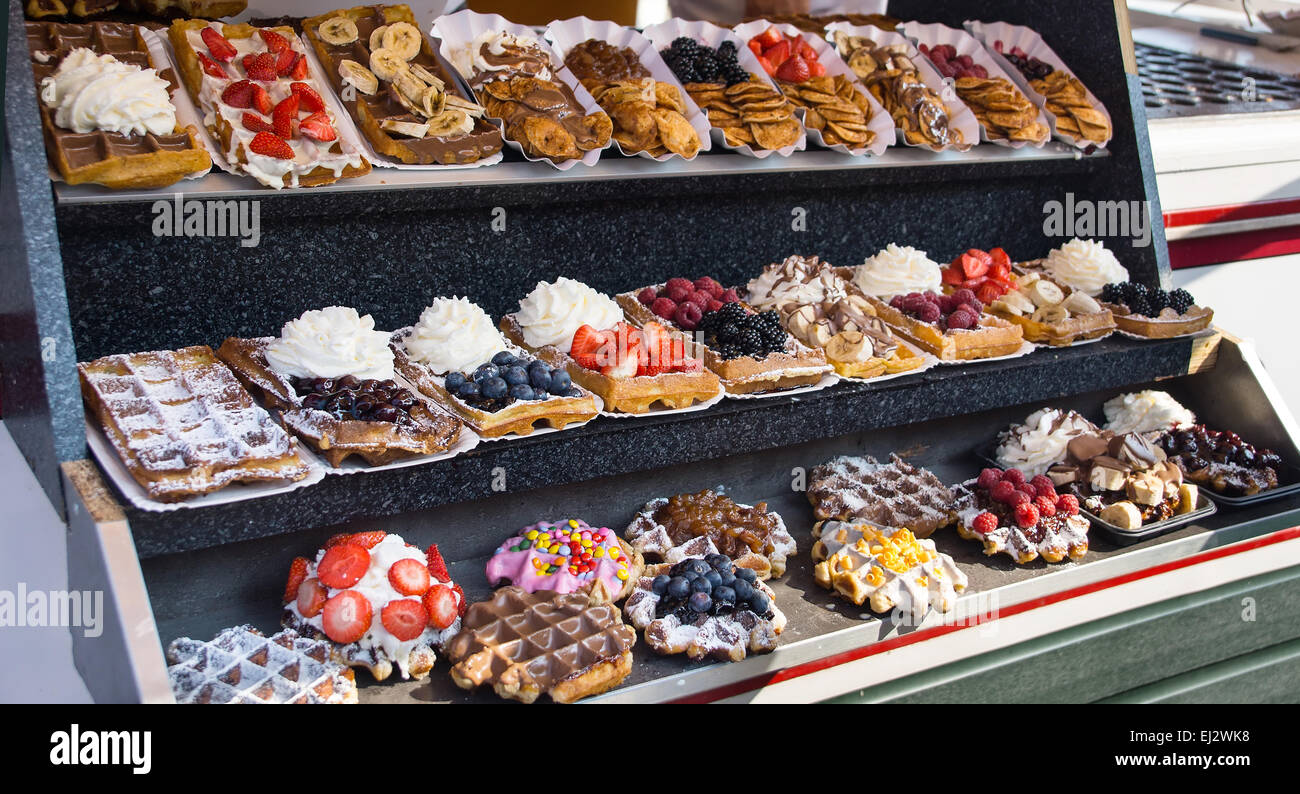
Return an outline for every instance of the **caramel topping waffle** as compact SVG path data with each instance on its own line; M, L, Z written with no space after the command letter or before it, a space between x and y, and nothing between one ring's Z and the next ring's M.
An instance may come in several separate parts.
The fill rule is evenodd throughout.
M177 703L217 704L236 703L351 704L357 703L357 690L352 670L337 661L328 642L306 638L291 629L267 637L251 625L225 629L210 642L183 638L175 640L167 647L168 673Z
M917 537L925 538L954 520L952 492L930 471L915 466L892 454L889 463L881 463L872 457L840 457L812 469L807 495L818 519L860 519L882 526L910 529Z
M811 553L815 562L814 577L818 584L837 593L857 605L867 603L874 612L884 615L897 607L918 622L932 606L940 612L952 611L958 593L966 589L968 580L949 555L938 553L933 541L917 539L907 528L881 528L868 523L831 521L815 525L813 533L817 540Z
M483 108L459 86L406 5L375 5L339 10L304 19L302 26L344 105L377 152L407 163L466 164L496 154L504 146L499 129L483 119ZM392 53L392 49L384 46L384 34L396 23L406 24L401 30L418 39L418 46L409 46L410 59L398 54L399 62L377 51ZM355 28L355 38L348 42L352 29L340 34L336 20L349 19ZM372 59L390 58L376 67L390 79L382 79L371 68ZM320 29L328 21L327 31L324 38ZM388 44L402 44L390 36Z
M97 183L113 188L153 188L172 184L188 175L204 171L211 167L211 160L198 141L196 128L178 126L169 134L127 134L98 130L82 133L56 125L54 110L39 98L41 80L55 74L64 58L75 48L88 48L98 55L107 54L121 62L145 69L155 68L142 35L135 25L104 22L81 24L62 24L50 22L27 22L26 28L27 41L38 90L38 100L47 152L52 163L64 181L70 184ZM179 86L170 69L157 74L169 83L169 93Z
M656 556L666 562L675 563L689 556L713 553L694 541L707 538L716 551L730 557L738 567L754 570L761 580L784 575L788 558L797 553L797 546L779 514L768 511L765 502L752 506L738 504L725 495L706 490L695 494L684 494L649 501L634 518L624 534L637 552Z
M446 646L446 653L453 664L451 675L457 685L468 690L488 683L500 697L531 703L544 693L562 704L607 691L618 685L630 674L636 631L623 623L619 608L603 599L608 594L558 594L548 590L530 593L513 586L497 589L490 600L473 604L463 619L463 629Z
M836 31L834 38L837 52L867 88L890 114L907 143L936 149L953 148L965 151L979 141L965 141L960 130L951 124L948 108L938 94L925 84L906 46L902 44L878 46L871 39Z
M978 328L966 329L946 329L937 323L927 323L913 317L870 295L868 299L879 317L905 338L944 361L970 360L1010 355L1020 350L1024 343L1023 332L1019 326L997 316L981 314Z
M977 490L975 479L954 487L955 507L958 514L957 533L966 540L980 540L988 557L1004 552L1019 564L1025 564L1039 557L1049 563L1056 563L1068 558L1074 560L1082 558L1088 551L1088 520L1079 514L1067 515L1058 512L1051 516L1042 515L1035 525L1027 528L1019 526L1011 509L989 499L987 491ZM989 512L997 518L997 526L989 532L981 532L974 520L984 512Z
M78 364L83 397L128 470L153 500L172 502L214 491L236 482L300 480L307 476L309 468L299 456L292 440L251 398L227 367L217 360L207 345L175 350L111 356Z
M337 467L349 456L358 455L370 465L381 465L406 457L439 453L455 445L463 424L454 417L432 409L412 397L415 403L408 411L399 413L397 421L366 421L354 419L341 419L325 411L306 408L289 379L273 371L266 360L266 348L275 338L240 339L231 337L224 341L216 354L230 366L241 381L275 411L284 425L322 454L332 466Z

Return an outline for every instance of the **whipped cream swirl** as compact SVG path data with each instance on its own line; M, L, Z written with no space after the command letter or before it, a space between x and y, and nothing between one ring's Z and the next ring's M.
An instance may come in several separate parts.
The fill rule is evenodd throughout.
M551 344L566 354L570 351L573 337L579 327L585 324L599 330L609 329L624 319L622 310L613 299L580 282L561 276L555 283L541 282L522 300L515 318L522 330L525 343L535 349Z
M360 316L354 308L334 306L323 309L308 311L298 318L285 324L279 338L271 342L266 351L267 360L273 370L283 375L307 378L334 378L352 375L362 379L391 379L393 375L393 354L388 344L389 334L374 330L374 320L370 315Z
M171 134L176 126L175 110L170 101L167 81L159 77L154 70L119 61L110 54L99 55L87 48L75 48L65 57L54 74L43 79L40 88L40 99L55 111L55 125L82 134L98 130L129 135Z
M843 300L847 295L847 286L829 263L823 262L817 257L805 257L794 255L781 262L768 265L760 275L748 283L747 290L747 302L756 308L763 310Z
M1129 433L1144 433L1167 430L1173 427L1187 427L1196 424L1196 416L1166 392L1154 390L1146 390L1141 392L1122 395L1106 402L1103 407L1107 422L1106 428L1118 434Z
M937 292L941 291L942 278L940 266L921 251L909 246L900 246L892 243L855 269L854 282L865 294L880 298L888 298L902 294L931 291Z
M1100 294L1105 284L1129 281L1129 272L1103 244L1095 240L1083 240L1076 238L1049 253L1044 264L1046 271L1059 283L1094 297Z
M438 297L422 313L412 332L404 341L406 352L412 360L427 365L435 374L442 375L453 371L470 372L489 360L497 353L507 349L506 341L484 310L467 298L454 297L450 298Z
M1044 408L1031 414L1022 425L1013 425L1001 435L995 455L998 464L1004 468L1018 468L1028 477L1045 474L1052 465L1066 459L1068 442L1077 436L1099 432L1097 427L1079 413L1052 408Z
M535 38L513 34L507 31L488 30L481 33L470 42L454 50L451 54L451 61L459 73L468 80L495 72L520 72L545 80L551 79L550 56Z

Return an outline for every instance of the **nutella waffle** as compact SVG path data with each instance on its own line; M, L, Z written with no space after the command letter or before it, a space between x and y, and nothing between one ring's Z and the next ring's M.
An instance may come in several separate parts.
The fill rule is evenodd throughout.
M958 532L964 539L981 541L986 555L1007 554L1018 564L1024 564L1040 557L1048 563L1081 559L1088 551L1088 520L1079 514L1079 501L1072 494L1058 494L1052 479L1041 474L1026 482L1022 473L1014 469L1003 471L990 467L982 472L978 479L970 480L955 487Z
M345 9L307 18L301 24L342 102L377 152L407 163L468 164L500 152L503 144L500 131L484 119L484 109L461 89L435 51L428 37L422 34L408 5L375 5Z
M941 613L953 610L958 593L966 589L968 580L949 555L938 553L933 540L918 538L906 528L884 528L863 522L828 521L816 524L812 533L817 540L813 547L814 577L818 584L837 593L857 605L867 604L877 614L886 614L897 608L918 622L932 606Z
M232 368L241 381L278 414L280 421L336 467L355 454L371 465L381 465L412 456L429 455L445 451L456 442L462 427L460 420L430 408L392 380L362 379L352 376L311 379L283 375L272 369L267 359L267 349L276 338L241 339L232 337L224 341L216 354Z
M110 356L78 364L83 397L126 467L152 500L172 502L215 491L232 483L304 479L309 469L296 451L294 442L251 398L227 367L217 360L208 346L196 346L177 350Z
M603 598L608 594L558 594L550 590L530 593L514 586L497 589L490 600L472 605L464 618L462 630L446 646L453 681L464 690L489 684L500 697L531 703L545 693L558 703L568 703L615 688L630 674L636 631L622 621L620 610Z
M252 626L246 625L224 630L208 642L184 638L176 639L167 647L168 675L176 701L180 703L225 704L353 704L357 702L357 690L352 670L337 660L328 642L307 638L288 628L268 637Z
M1039 263L1031 262L1016 267L1013 276L1015 287L985 307L985 311L1019 325L1026 340L1056 346L1065 346L1110 335L1115 330L1116 322L1111 312L1088 294L1057 284L1036 268Z
M863 520L885 527L907 528L922 539L954 521L953 493L930 471L916 467L891 453L890 463L881 463L871 456L866 458L842 456L814 468L810 475L807 494L817 519Z
M211 159L198 142L196 128L179 126L170 97L179 85L170 69L157 73L139 28L133 25L116 23L61 24L49 22L27 22L26 35L36 81L44 139L51 164L67 184L97 183L113 188L157 188L211 168Z
M739 567L753 570L763 580L785 574L788 558L797 553L797 548L780 515L767 509L766 504L761 502L753 506L738 504L726 495L706 490L695 494L684 494L652 500L634 517L625 534L635 551L674 564L690 556L703 556L716 552L725 554Z

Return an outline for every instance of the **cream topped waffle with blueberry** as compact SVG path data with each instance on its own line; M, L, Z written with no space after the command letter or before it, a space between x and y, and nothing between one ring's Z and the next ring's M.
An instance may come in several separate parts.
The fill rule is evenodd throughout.
M620 600L630 592L644 567L641 555L625 544L610 528L594 528L578 518L558 522L543 521L524 528L501 544L486 564L486 577L493 586L516 585L531 593L543 590L567 593L603 586L614 601Z
M1059 494L1051 478L1041 474L1026 482L1022 472L1014 468L1004 471L994 468L985 468L978 477L954 488L958 518L958 531L963 538L982 541L987 556L1006 553L1021 565L1040 557L1052 564L1068 557L1073 560L1082 558L1088 551L1088 520L1081 515L1078 498L1071 494Z

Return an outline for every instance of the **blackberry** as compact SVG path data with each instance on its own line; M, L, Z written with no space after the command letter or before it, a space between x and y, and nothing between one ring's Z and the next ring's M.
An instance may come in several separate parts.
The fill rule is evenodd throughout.
M744 308L739 302L726 303L718 312L718 313L724 321L735 321L745 319L747 314Z
M718 55L725 55L729 53L734 58L737 52L737 49L733 41L728 40L722 42L717 49Z
M1169 293L1169 300L1168 305L1180 314L1185 314L1194 304L1194 300L1191 294L1185 289L1177 289Z
M737 324L733 322L726 322L721 326L717 332L719 340L725 342L733 342L738 341L741 331L741 327Z
M1108 283L1103 288L1100 296L1102 301L1110 303L1117 303L1121 298L1123 283Z
M760 353L763 349L763 339L759 332L753 328L747 328L739 333L737 337L737 344L748 353Z
M1160 311L1168 305L1168 293L1163 290L1157 289L1152 289L1147 296L1147 307L1149 310L1148 315L1153 316L1158 315Z
M678 36L671 44L671 49L678 52L689 53L696 51L700 46L696 40L688 36Z

